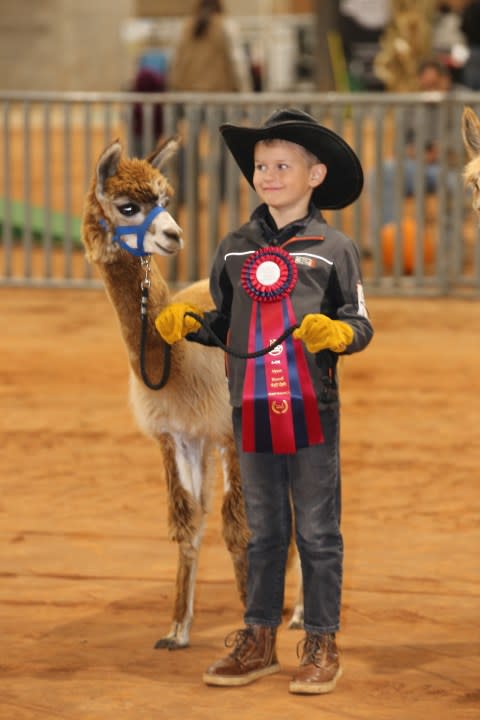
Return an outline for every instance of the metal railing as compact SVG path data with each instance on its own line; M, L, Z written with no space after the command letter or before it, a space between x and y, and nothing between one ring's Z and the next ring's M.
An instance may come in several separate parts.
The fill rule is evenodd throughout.
M177 192L173 211L185 234L185 249L174 260L159 260L170 283L178 286L208 275L215 247L223 235L246 220L258 201L223 145L217 127L225 121L259 125L276 107L293 106L307 110L325 125L340 133L356 149L365 170L366 184L360 199L346 210L325 213L327 220L354 239L361 250L365 283L370 293L417 295L454 294L477 295L480 290L480 236L462 175L465 158L461 134L461 114L465 104L480 112L480 92L467 92L452 96L439 93L417 94L368 93L298 93L293 97L276 93L228 94L50 93L0 92L0 285L98 287L100 282L94 268L84 261L81 237L81 220L84 198L101 151L113 140L119 138L128 154L144 155L155 146L161 123L163 136L181 135L182 150L165 171ZM438 119L438 188L433 194L423 180L428 167L424 147L430 110L435 105ZM407 143L406 128L415 126L413 187L410 196L405 198ZM383 216L387 203L386 165L393 169L392 202L393 216L387 225Z

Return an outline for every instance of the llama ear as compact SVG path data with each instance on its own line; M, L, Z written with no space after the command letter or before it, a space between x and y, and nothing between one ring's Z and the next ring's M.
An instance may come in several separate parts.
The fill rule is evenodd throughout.
M96 173L97 180L96 187L96 194L103 194L106 180L116 174L118 166L122 153L122 147L119 141L117 139L107 147L102 154L97 162Z
M468 154L472 159L476 157L480 154L480 120L472 108L466 106L463 111L462 118L462 135L464 144Z
M180 140L178 136L174 136L159 144L151 154L145 159L158 170L161 170L169 159L175 155L178 151L180 146Z

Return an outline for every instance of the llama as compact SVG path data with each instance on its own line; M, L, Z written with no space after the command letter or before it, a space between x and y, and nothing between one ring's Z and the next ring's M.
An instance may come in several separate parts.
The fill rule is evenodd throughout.
M238 592L244 605L246 596L246 552L248 537L237 455L234 442L223 355L221 350L183 341L171 347L170 376L164 388L157 392L145 384L145 375L149 382L163 375L165 344L155 329L154 320L162 308L172 301L186 302L202 309L213 307L207 280L201 280L172 295L157 266L150 263L149 254L175 255L182 246L182 231L164 207L174 192L160 170L178 149L178 139L170 138L145 159L125 157L119 140L111 143L100 156L85 203L82 236L88 260L98 268L108 296L116 312L129 360L130 370L130 400L137 423L142 431L157 442L162 450L168 493L169 536L178 543L179 549L173 619L169 632L156 643L155 648L179 649L188 646L193 615L196 572L199 552L207 515L212 501L215 465L214 448L220 451L224 480L222 511L223 538L232 558ZM303 629L303 588L298 555L293 547L289 560L296 563L297 595L288 628ZM140 308L146 313L146 338L143 357L148 367L142 369L142 322ZM148 285L148 308L142 297Z
M193 613L197 560L207 514L211 505L215 466L215 449L220 450L224 479L224 494L222 506L223 536L232 558L237 586L241 599L245 603L247 530L237 457L233 442L231 416L226 386L223 354L221 350L183 341L171 347L170 376L164 388L158 391L148 388L142 378L140 348L142 323L140 313L142 288L149 287L146 323L145 358L147 378L156 378L162 374L164 363L164 343L154 327L154 320L163 307L173 300L187 302L204 309L212 308L207 281L199 281L171 297L169 289L156 264L150 261L150 254L175 255L182 245L181 230L169 213L164 209L173 191L160 169L178 148L177 139L170 138L145 159L125 158L120 141L112 142L100 156L85 204L82 235L87 259L98 268L108 296L115 310L129 358L130 396L133 412L140 429L158 443L162 451L168 494L168 521L170 538L178 543L178 558L173 619L169 632L156 643L155 648L179 649L188 646Z
M462 133L464 145L470 160L465 166L464 175L466 184L472 188L472 206L480 221L480 119L471 107L465 107L462 116Z

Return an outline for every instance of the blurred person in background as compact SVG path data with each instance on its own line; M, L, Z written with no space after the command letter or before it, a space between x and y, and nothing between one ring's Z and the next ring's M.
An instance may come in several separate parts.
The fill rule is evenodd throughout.
M465 37L468 47L468 56L463 69L462 82L468 88L474 90L480 90L480 0L474 0L467 4L463 10L461 18L461 30Z
M235 23L225 17L221 0L198 0L194 14L184 24L174 52L168 75L168 89L176 91L209 92L243 92L252 90L252 78L248 57L241 44Z
M209 93L214 92L247 92L253 90L253 77L248 56L242 46L236 24L225 17L221 0L198 0L195 11L192 16L185 21L168 70L167 89L172 91ZM185 184L184 151L182 147L178 156L179 175L178 179L177 198L180 203L184 200ZM220 145L220 187L223 195L226 186L224 181L226 162L226 155L224 147Z
M339 28L351 83L359 89L374 90L383 89L383 84L376 76L373 70L373 62L379 48L379 42L385 27L391 16L391 0L339 0Z
M416 130L414 112L407 108L405 116L406 120L405 150L402 158L388 158L383 162L381 223L386 224L395 220L395 183L397 174L400 170L399 165L403 162L403 192L405 197L413 197L415 193L415 180L418 164L415 142ZM425 110L424 135L424 186L426 194L432 194L437 192L441 168L439 160L439 145L440 141L453 150L455 143L451 121L447 118L447 132L445 136L441 134L439 106L437 103L427 103ZM453 83L450 69L435 57L420 63L417 74L417 89L421 92L436 91L450 93L462 89ZM371 195L370 207L376 207L376 176L374 171L369 177L369 187ZM447 174L446 182L449 189L453 190L458 182L458 172L453 170ZM450 163L454 158L450 157Z
M133 107L133 154L138 157L143 157L151 151L163 133L163 110L161 104L155 103L152 110L153 115L152 124L153 139L149 138L144 138L145 128L144 107L144 103L135 103ZM151 93L163 92L165 89L165 76L158 69L151 67L146 63L141 62L132 86L132 92Z
M450 67L453 81L458 82L462 82L463 68L468 52L466 45L466 39L461 29L461 11L448 2L440 2L437 7L432 25L432 50L439 59Z

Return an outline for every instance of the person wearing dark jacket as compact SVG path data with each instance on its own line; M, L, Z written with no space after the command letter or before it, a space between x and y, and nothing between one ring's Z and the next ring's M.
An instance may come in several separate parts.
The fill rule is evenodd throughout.
M163 112L161 104L153 104L153 125L152 130L153 134L153 138L144 138L145 129L144 114L144 108L142 103L135 103L133 107L133 135L134 141L133 154L139 157L144 157L149 151L159 140L163 133ZM141 66L138 71L135 77L132 92L151 93L158 93L165 91L165 81L163 75L159 72L149 67Z
M365 305L357 245L327 224L320 209L341 209L354 201L362 191L363 172L356 154L342 138L298 109L278 109L259 129L224 123L219 130L241 170L263 202L243 226L227 235L218 247L209 280L216 309L203 315L202 322L185 313L199 311L182 304L169 305L156 319L156 328L168 343L182 339L214 344L213 334L236 352L228 361L228 380L249 530L247 596L243 628L225 642L234 649L206 670L202 678L207 685L240 686L280 670L276 650L276 631L282 616L286 562L293 522L302 569L305 636L300 666L289 686L290 692L311 694L331 692L342 672L335 638L340 625L343 551L340 523L339 406L337 364L339 356L364 350L374 334Z
M463 9L461 15L461 23L460 28L464 35L468 45L469 55L463 68L462 81L467 88L474 90L480 90L480 0L471 0Z

